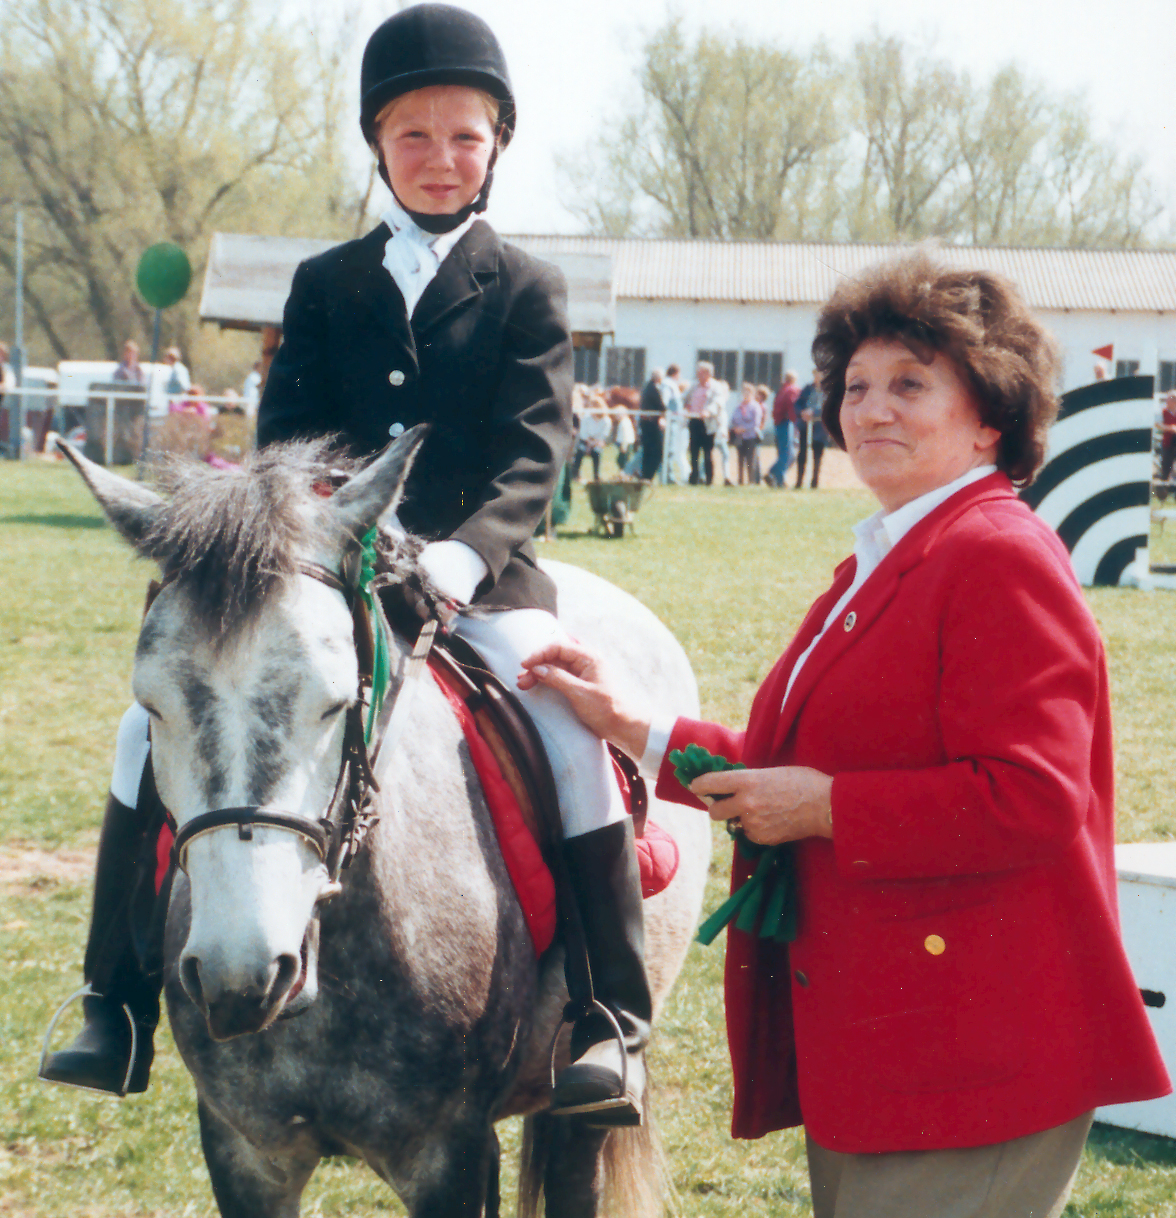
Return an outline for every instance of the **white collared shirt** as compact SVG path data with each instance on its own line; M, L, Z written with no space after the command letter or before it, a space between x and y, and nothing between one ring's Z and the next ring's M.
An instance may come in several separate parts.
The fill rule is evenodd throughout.
M393 197L387 210L381 217L392 233L385 246L383 264L402 293L410 319L428 285L436 275L443 261L478 218L475 212L449 233L432 234L422 230ZM489 573L489 567L481 556L463 541L450 539L432 543L425 548L420 560L435 584L446 594L463 603L471 600L478 585Z
M474 212L460 225L449 233L433 234L423 231L394 198L381 218L392 233L385 246L383 264L401 291L410 319L426 288L436 275L441 264L479 216Z
M821 629L793 666L781 707L785 704L801 669L831 625L839 619L849 603L886 556L912 528L958 491L996 472L996 465L987 464L970 470L953 481L914 499L889 514L880 509L854 527L856 568L852 583L829 612ZM675 720L663 720L651 722L646 750L639 762L639 770L646 778L655 778L660 770Z

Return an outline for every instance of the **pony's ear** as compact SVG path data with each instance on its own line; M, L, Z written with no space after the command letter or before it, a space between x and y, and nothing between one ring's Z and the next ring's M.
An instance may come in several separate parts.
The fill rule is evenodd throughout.
M362 471L342 486L329 500L330 509L335 515L342 530L358 541L384 515L395 510L401 499L405 482L415 457L429 430L429 424L419 424L402 434Z
M70 444L59 440L58 448L74 465L115 529L136 549L140 549L144 538L165 506L165 501L157 494L145 486L113 473L86 458Z

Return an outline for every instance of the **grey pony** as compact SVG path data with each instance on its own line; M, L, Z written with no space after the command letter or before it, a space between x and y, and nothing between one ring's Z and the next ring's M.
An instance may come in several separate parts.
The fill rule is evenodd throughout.
M661 1155L654 1128L603 1130L543 1114L550 1088L548 1052L566 996L559 947L536 959L460 726L439 691L426 679L413 692L411 725L380 765L377 825L335 896L317 904L303 942L302 979L285 1008L258 1030L227 1036L184 986L180 966L190 926L191 885L178 873L167 921L165 987L173 1035L196 1085L203 1148L216 1200L224 1218L297 1218L302 1192L322 1157L344 1153L362 1159L397 1192L413 1218L476 1218L497 1212L497 1120L525 1115L518 1213L587 1218L608 1212L650 1218L662 1211ZM266 613L307 552L334 548L337 569L354 569L355 546L305 523L322 517L313 486L331 472L327 449L306 445L271 446L239 475L176 468L169 478L170 501L74 456L75 463L113 524L143 554L166 568L179 562L207 577L175 592L145 620L140 652L185 635L161 626L168 611L192 634L264 629ZM683 651L659 620L626 594L576 568L552 563L564 623L575 636L609 654L622 678L662 712L697 714L697 688ZM698 914L710 851L709 823L697 814L652 800L650 815L678 841L681 867L667 890L646 902L647 961L657 1013L681 967ZM297 692L297 655L245 723L247 755L274 759L249 771L253 802L263 803L281 765L281 706ZM370 522L396 503L418 438L408 433L352 481L367 484ZM210 799L223 783L225 733L208 721L200 743ZM409 645L397 639L395 660L402 666ZM564 1037L556 1064L567 1061Z

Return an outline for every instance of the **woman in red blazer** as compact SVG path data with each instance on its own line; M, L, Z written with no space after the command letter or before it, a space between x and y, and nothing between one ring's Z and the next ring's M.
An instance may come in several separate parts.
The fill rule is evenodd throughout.
M1060 1214L1097 1105L1166 1095L1169 1081L1119 938L1115 875L1112 734L1104 647L1059 538L1013 494L1039 467L1056 405L1053 345L1008 284L985 273L944 270L918 253L845 284L822 311L813 357L827 387L824 421L882 507L856 529L857 545L758 692L745 733L682 718L663 725L617 702L595 656L576 648L551 648L529 659L521 683L543 681L569 694L585 722L658 771L658 796L702 807L701 796L756 844L794 843L800 926L787 946L730 929L726 965L726 1007L735 1086L733 1135L745 1138L804 1123L818 1217ZM678 784L667 755L691 742L750 768ZM735 852L733 891L755 869Z

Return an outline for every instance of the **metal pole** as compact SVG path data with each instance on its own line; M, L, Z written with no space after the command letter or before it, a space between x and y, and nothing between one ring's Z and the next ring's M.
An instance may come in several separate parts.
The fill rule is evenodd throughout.
M140 482L144 479L150 447L151 401L154 394L155 379L159 374L158 359L161 325L161 310L156 307L155 312L151 360L152 372L147 385L147 394L144 406L142 439L136 465L136 477Z
M15 418L15 436L10 435L10 451L15 459L20 459L22 452L25 413L23 395L18 392L23 385L24 356L23 345L23 287L24 265L23 247L24 241L23 212L18 210L16 216L16 237L14 327L14 346L11 362L17 388ZM9 430L13 431L14 412L9 409Z
M663 449L659 472L661 484L665 486L669 482L670 448L673 439L674 421L672 414L667 408L661 416L664 421L664 429L662 435L662 443Z

